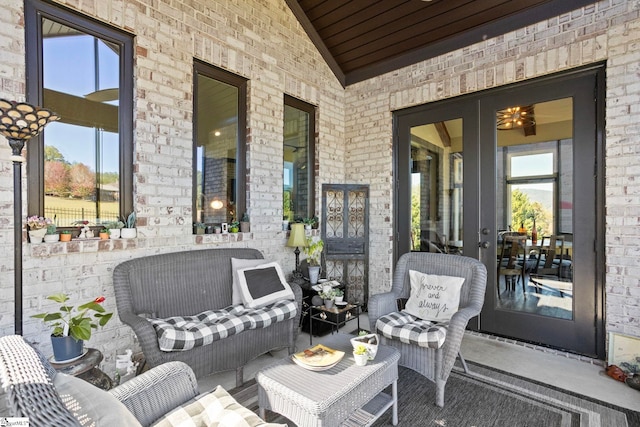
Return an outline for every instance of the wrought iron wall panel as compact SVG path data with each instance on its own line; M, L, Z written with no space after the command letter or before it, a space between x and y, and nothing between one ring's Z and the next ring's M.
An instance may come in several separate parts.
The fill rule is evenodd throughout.
M346 292L348 301L366 303L368 299L368 217L369 186L360 184L323 184L322 189L322 238L325 243L325 253L324 260L327 277L331 279L336 279L346 284Z

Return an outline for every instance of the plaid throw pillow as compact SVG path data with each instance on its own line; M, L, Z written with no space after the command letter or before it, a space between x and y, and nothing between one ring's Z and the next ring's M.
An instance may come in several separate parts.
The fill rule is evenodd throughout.
M240 404L221 386L217 386L212 392L201 395L193 400L169 413L153 426L158 427L277 427L287 427L283 424L266 423L254 413Z

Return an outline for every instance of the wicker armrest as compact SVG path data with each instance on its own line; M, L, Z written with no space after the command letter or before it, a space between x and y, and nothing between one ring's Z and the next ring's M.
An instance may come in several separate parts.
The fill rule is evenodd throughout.
M152 369L109 391L113 395L125 405L134 415L142 425L149 425L170 411L190 400L198 394L197 382L194 374L190 367L182 362L175 361L163 364Z
M368 299L368 316L370 325L369 327L371 332L375 334L376 321L382 316L392 312L397 311L397 297L395 293L391 292L373 295Z

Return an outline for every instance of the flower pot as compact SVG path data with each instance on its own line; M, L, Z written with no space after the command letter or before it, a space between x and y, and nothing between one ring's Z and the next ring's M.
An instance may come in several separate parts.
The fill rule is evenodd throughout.
M121 233L121 229L119 229L113 228L115 229L110 229L110 233L109 238L112 239L116 239L120 238Z
M106 240L109 239L109 233L105 232L100 232L99 234L99 238L102 240Z
M310 266L308 267L309 273L309 278L311 285L315 285L319 282L318 281L320 270L320 266Z
M369 360L373 360L377 353L379 342L379 338L377 334L368 334L366 335L359 336L350 339L352 346L354 350L360 345L366 346L367 350L367 356Z
M353 355L355 363L358 366L364 366L367 364L368 358L368 354L356 354L354 353Z
M42 229L33 230L29 230L28 235L29 233L29 241L32 243L42 243L43 239L46 234L46 228L42 228Z
M240 230L242 233L246 233L250 232L250 222L246 221L242 221L241 223L240 221Z
M325 299L324 301L324 305L326 309L330 309L333 308L334 304L334 303L333 299Z
M137 232L136 228L122 228L121 231L121 238L125 239L134 238L137 236Z
M57 242L59 241L59 235L57 234L46 234L44 237L44 241L48 243Z
M51 340L55 362L59 363L80 357L83 352L83 340L77 340L70 336L58 337L51 336Z
M343 301L344 296L335 296L334 299L334 301L338 303Z
M67 242L71 241L72 237L72 234L70 233L61 233L60 236L60 241L63 242Z

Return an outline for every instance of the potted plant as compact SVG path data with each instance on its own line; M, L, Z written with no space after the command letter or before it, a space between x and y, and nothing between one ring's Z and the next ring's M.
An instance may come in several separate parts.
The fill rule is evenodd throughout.
M56 225L52 223L48 225L46 229L46 233L44 237L44 241L50 243L59 241L59 236L56 232Z
M245 212L242 217L240 223L240 230L242 233L246 233L250 232L250 224L249 215Z
M99 237L101 240L105 240L109 239L110 234L109 229L105 228L102 228L99 233Z
M111 222L107 224L106 223L105 229L106 227L109 231L109 235L110 239L117 239L121 237L121 230L125 225L123 221L117 221Z
M111 318L113 313L106 312L101 303L105 301L105 297L101 296L75 308L66 304L69 298L65 293L49 295L47 299L61 304L58 312L36 314L30 317L42 319L45 324L50 324L53 328L51 336L54 357L57 362L73 359L82 355L83 343L91 338L92 330L105 325ZM90 312L95 312L92 317Z
M332 289L324 291L319 292L319 295L322 299L324 303L325 308L329 309L333 308L335 295Z
M201 222L196 222L195 224L194 222L193 230L194 234L199 234L197 235L205 234L206 226L206 224Z
M369 356L368 358L368 353L367 348L363 345L359 345L354 348L353 352L354 360L357 366L365 366L367 363Z
M60 234L60 241L63 242L67 242L71 241L72 237L72 232L69 230L62 230Z
M353 348L355 349L362 346L367 350L368 359L373 360L377 353L379 343L379 339L377 334L373 333L369 333L366 331L360 331L358 336L350 339Z
M337 302L342 302L344 297L344 292L340 289L336 289L338 288L334 289L333 288L334 301Z
M53 224L53 221L51 219L37 216L31 216L27 218L27 226L29 237L29 241L32 243L42 243L43 239L47 232L47 227Z
M311 230L317 223L317 221L316 217L307 217L302 220L302 221L305 226L306 231L307 230Z
M228 228L229 232L232 233L238 233L239 231L239 222L235 220L233 220L233 221L229 223Z
M324 245L323 241L320 239L315 240L310 237L307 240L307 246L303 249L305 254L307 257L306 259L309 266L309 280L312 285L316 285L318 281L320 271L321 257Z
M136 225L136 219L137 219L135 211L132 211L127 217L124 222L125 226L121 230L121 238L134 238L137 236Z

